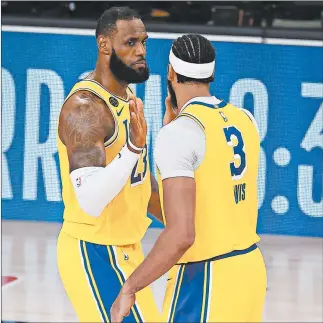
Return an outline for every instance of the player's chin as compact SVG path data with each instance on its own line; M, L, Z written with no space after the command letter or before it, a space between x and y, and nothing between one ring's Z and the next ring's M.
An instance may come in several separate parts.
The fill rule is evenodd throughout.
M148 79L150 75L150 71L149 71L148 67L145 67L141 68L135 69L137 75L136 80L137 78L136 82L137 80L136 84L137 83L145 82Z

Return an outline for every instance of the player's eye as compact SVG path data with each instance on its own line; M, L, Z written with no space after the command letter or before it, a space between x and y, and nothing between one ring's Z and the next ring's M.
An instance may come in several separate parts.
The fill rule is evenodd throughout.
M145 40L141 43L145 46L146 46L147 40Z
M132 47L133 45L134 47L135 43L133 40L129 40L127 43L128 45Z

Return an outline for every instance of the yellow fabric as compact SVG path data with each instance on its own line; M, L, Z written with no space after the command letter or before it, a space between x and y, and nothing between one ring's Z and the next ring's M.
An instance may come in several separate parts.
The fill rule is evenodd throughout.
M179 274L181 266L177 265L173 267L169 273L165 296L163 306L163 311L162 316L163 322L176 322L176 317L178 321L197 322L262 322L262 317L265 299L267 283L266 269L262 255L259 248L249 253L241 255L210 262L209 266L211 274L209 279L200 280L200 284L196 282L196 272L202 267L207 268L207 262L202 263L184 265L182 272ZM196 320L192 319L197 317L200 319ZM192 274L188 273L189 270Z
M61 232L58 239L57 252L58 267L60 276L67 294L77 315L80 322L111 322L110 313L111 305L118 294L124 282L140 264L144 258L140 243L136 244L123 246L108 246L98 245L80 240ZM151 288L147 287L136 294L136 306L132 308L128 322L161 322L161 315L155 302Z
M205 260L235 250L241 250L247 248L260 240L256 232L256 228L258 212L257 181L260 146L260 140L256 129L247 115L240 109L228 103L221 108L217 106L212 106L200 102L196 102L187 106L178 117L184 116L193 118L204 129L206 140L206 151L204 159L201 164L195 172L196 190L196 201L195 224L196 235L194 244L185 254L178 263L184 263ZM230 164L233 160L234 156L233 148L239 143L233 137L233 146L229 145L225 136L224 129L234 127L240 131L242 135L246 160L246 166L240 179L233 179L230 168ZM159 175L160 196L163 200L161 183ZM239 159L233 163L235 167L239 167ZM244 184L244 194L240 191ZM239 198L236 204L235 197Z
M149 160L147 154L147 147L144 149L138 162L134 168L132 174L124 187L121 191L105 208L99 217L94 217L89 215L82 210L79 205L70 178L68 157L66 147L58 137L58 148L62 185L62 195L65 208L64 213L64 222L62 230L67 233L76 238L100 244L113 245L121 245L137 243L141 240L150 224L151 220L147 216L147 208L151 193ZM98 83L94 81L85 80L75 84L67 99L74 93L81 90L91 91L104 100L114 117L117 125L115 133L109 141L105 143L106 162L107 166L118 154L126 142L126 129L125 122L130 122L129 106L128 101L124 100L113 95L106 90ZM142 173L146 175L140 180ZM137 183L132 183L134 178Z

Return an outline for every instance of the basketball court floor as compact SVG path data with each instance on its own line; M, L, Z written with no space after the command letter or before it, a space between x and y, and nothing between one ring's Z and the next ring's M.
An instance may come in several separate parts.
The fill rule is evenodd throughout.
M2 221L2 321L34 322L75 322L77 319L62 286L58 273L56 262L56 240L61 224L52 223ZM276 236L262 236L262 240L259 245L264 255L268 271L268 289L263 321L268 322L323 322L323 301L322 297L323 281L322 275L323 267L323 239ZM164 276L152 286L159 308L162 303L166 278ZM150 229L144 239L143 243L145 254L149 251L160 231L156 229Z

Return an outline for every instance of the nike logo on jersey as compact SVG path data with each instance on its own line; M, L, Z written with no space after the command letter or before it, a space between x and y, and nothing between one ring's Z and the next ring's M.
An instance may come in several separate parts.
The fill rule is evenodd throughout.
M81 177L77 177L76 179L76 183L77 187L79 187L83 184L82 183Z
M120 110L116 112L118 116L120 116L122 112L124 107L122 107L121 110Z

